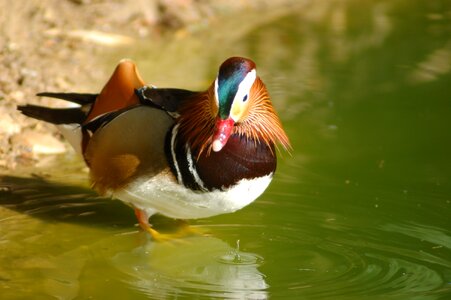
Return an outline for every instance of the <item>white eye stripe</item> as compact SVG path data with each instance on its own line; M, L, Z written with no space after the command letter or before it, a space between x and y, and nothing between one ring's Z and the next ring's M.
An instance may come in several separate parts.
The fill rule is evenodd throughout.
M246 103L249 99L250 95L250 90L256 79L256 69L252 69L241 82L238 87L238 89L233 101L232 105L231 114L232 119L236 122L240 119L241 115L235 115L236 113L240 114L242 113L242 109L235 110L234 107L241 107L239 106L244 105L248 104Z
M238 89L233 102L238 101L243 101L243 100L245 96L249 97L250 90L252 86L256 79L256 69L252 69L246 76L239 85Z
M215 95L215 100L218 107L219 107L218 89L218 76L215 81L214 91Z
M256 79L256 70L252 69L244 78L240 83L232 103L232 107L239 104L244 103L249 99L250 95L250 90ZM215 102L218 108L219 106L219 97L218 92L219 86L218 76L215 80L214 85ZM235 121L239 119L239 116L234 116L232 111L231 116Z

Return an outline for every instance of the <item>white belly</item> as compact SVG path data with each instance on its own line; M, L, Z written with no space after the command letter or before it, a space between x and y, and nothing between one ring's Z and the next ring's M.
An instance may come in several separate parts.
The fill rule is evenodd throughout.
M196 192L186 188L172 180L165 174L161 174L150 178L138 178L120 190L113 192L113 196L134 207L146 211L149 216L156 213L159 213L168 217L179 219L190 219L203 218L221 214L234 212L253 202L256 198L262 194L272 180L272 174L262 177L248 180L246 179L241 180L238 184L224 191L217 190L210 192Z

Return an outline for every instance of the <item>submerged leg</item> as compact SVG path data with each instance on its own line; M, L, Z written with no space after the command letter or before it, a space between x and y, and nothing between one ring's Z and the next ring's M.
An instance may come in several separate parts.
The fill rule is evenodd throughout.
M209 235L208 232L206 232L196 227L190 226L189 222L185 220L181 219L177 219L176 222L179 227L179 229L177 232L180 236L191 235Z

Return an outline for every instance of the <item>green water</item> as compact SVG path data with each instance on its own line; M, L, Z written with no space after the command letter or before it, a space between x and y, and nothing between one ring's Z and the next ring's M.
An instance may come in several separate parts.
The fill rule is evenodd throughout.
M275 179L265 194L251 205L236 213L191 222L196 227L210 232L210 236L194 236L170 243L155 243L135 227L133 211L119 202L97 197L89 188L86 171L80 161L69 153L51 167L35 170L35 176L4 176L1 180L0 205L0 299L207 299L211 298L260 299L451 299L451 6L449 1L309 1L271 11L243 12L236 17L178 34L176 38L165 38L112 54L111 62L128 55L136 60L144 78L155 85L199 89L208 86L222 60L231 55L249 56L256 61L259 73L267 85L293 145L292 154L281 153ZM161 217L152 220L156 227L165 230L173 226L172 221Z

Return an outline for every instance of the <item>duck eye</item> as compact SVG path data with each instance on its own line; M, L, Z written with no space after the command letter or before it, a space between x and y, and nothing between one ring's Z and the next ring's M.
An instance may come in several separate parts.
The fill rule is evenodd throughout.
M243 98L242 102L243 100L243 102L247 101L248 97L247 93Z

